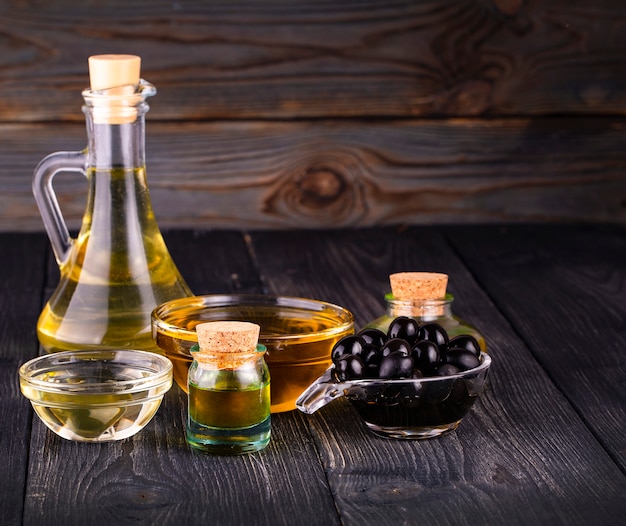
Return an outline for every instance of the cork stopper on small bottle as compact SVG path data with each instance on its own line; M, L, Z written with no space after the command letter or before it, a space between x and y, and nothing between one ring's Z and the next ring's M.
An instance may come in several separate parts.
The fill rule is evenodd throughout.
M135 94L140 80L141 57L133 55L111 54L90 56L88 60L89 65L90 89L92 93L103 92L94 104L94 119L97 124L123 124L135 122L137 116L137 110L135 106L139 100Z
M395 299L406 301L427 300L439 300L445 298L448 279L448 274L426 272L402 272L389 275L392 292Z
M254 323L237 321L217 321L198 324L196 328L198 339L199 351L193 355L199 361L212 364L219 368L232 368L237 367L244 363L256 352L260 330L260 326Z

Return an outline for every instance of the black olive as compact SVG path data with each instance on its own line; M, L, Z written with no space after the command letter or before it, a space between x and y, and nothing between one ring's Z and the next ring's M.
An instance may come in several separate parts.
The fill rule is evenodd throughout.
M449 339L447 332L442 326L434 322L424 324L419 327L418 340L427 340L437 344L441 351L447 347Z
M394 338L389 340L385 343L381 349L381 353L383 358L396 351L400 352L406 356L410 355L411 351L411 346L406 340L398 338Z
M419 327L418 323L415 319L404 316L399 316L392 321L388 329L387 334L387 339L400 338L406 340L412 345L416 341Z
M361 356L361 359L364 365L363 377L374 378L378 377L379 367L382 357L381 350L372 344L367 344Z
M373 363L375 364L371 364L365 365L363 373L363 378L379 378L379 364L377 363Z
M379 348L384 344L387 339L386 334L380 330L375 328L368 328L366 329L362 329L358 334L366 343L374 345Z
M436 343L426 340L421 340L416 343L413 348L411 354L414 360L416 366L420 368L424 372L429 375L433 373L435 369L440 363L440 354L438 345Z
M335 365L335 373L339 381L353 380L362 378L364 374L364 367L363 363L359 357L354 355L345 355L338 359Z
M342 338L334 345L331 354L331 358L334 364L343 356L349 355L360 356L366 344L366 342L360 336L354 335L350 335Z
M448 348L443 357L443 363L448 364L455 365L458 369L464 371L480 366L480 361L472 351L460 348Z
M436 371L436 375L439 376L447 376L456 374L460 372L460 369L454 365L446 363L438 367Z
M448 347L451 348L461 348L466 349L473 352L477 357L480 357L481 350L480 345L475 337L471 335L467 334L463 334L455 337L449 340Z
M419 368L414 366L411 378L417 379L422 378L425 376L423 372Z
M366 366L372 364L378 365L382 358L382 354L380 349L372 344L367 344L364 349L361 355L361 359Z
M397 372L397 378L409 378L412 376L414 369L414 364L413 359L409 356L404 356L400 361Z
M399 351L394 351L382 359L379 369L379 376L381 379L404 378L410 378L413 373L413 360L410 356L406 355Z

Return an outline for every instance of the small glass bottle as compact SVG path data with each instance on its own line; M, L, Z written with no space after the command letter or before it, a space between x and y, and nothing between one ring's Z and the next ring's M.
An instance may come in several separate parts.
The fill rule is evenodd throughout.
M450 338L463 334L472 335L478 342L482 350L486 352L486 343L484 338L478 330L470 324L453 315L451 308L454 297L446 291L448 278L446 274L420 272L405 272L390 275L390 280L392 291L385 295L386 311L383 315L366 324L363 328L376 328L386 333L392 321L399 316L405 316L413 318L420 323L433 322L440 324L447 332Z
M248 322L225 321L204 323L197 325L198 345L191 348L193 360L188 373L188 414L186 434L188 443L195 449L207 453L230 455L249 453L263 449L269 442L271 433L270 414L270 379L269 370L264 359L265 347L258 344L259 326Z

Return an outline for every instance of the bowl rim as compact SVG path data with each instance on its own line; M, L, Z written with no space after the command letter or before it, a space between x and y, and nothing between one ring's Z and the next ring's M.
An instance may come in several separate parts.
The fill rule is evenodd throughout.
M393 385L413 384L417 382L422 383L432 383L442 381L448 381L461 378L465 378L484 373L488 371L492 363L492 357L484 351L481 351L480 357L482 361L479 366L450 375L440 376L427 376L419 378L386 379L376 378L363 378L343 381L338 383L345 385L352 385L369 386L378 384ZM335 367L333 363L331 370Z
M173 364L167 357L153 352L134 349L82 349L78 350L62 351L38 356L29 360L20 366L18 372L20 383L43 392L82 396L88 394L96 394L121 393L130 394L161 386L173 381ZM79 384L56 383L40 379L39 376L46 372L57 368L53 362L57 362L57 366L63 363L76 363L80 360L112 362L116 361L114 357L120 354L129 355L152 361L156 365L148 376L134 379ZM41 368L46 362L51 362L47 367Z
M325 310L331 310L340 314L344 320L341 324L321 330L297 334L269 335L263 334L263 326L259 338L264 345L295 340L305 337L309 338L319 336L329 337L354 328L355 322L353 313L343 306L322 300L293 296L241 293L243 294L212 294L191 296L168 301L161 304L154 309L151 316L153 332L163 331L177 332L182 335L186 335L193 339L197 339L195 330L184 329L163 319L164 311L173 307L194 305L205 308L216 308L241 305L249 307L274 305L295 308L301 308L313 312L321 312Z

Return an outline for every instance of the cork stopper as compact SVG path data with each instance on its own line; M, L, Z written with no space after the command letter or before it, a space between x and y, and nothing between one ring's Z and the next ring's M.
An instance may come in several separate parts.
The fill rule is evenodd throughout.
M89 57L90 92L92 96L94 122L98 124L123 124L135 122L138 114L136 104L143 99L137 93L137 88L140 82L141 57L133 55L121 55L109 54L107 55L96 55Z
M425 300L436 300L443 299L446 295L446 291L448 279L448 274L425 272L403 272L392 274L389 277L393 296L397 299L406 301Z
M246 362L256 351L261 326L250 322L230 321L216 321L197 324L196 329L198 339L199 351L193 355L198 361L213 365L218 368L235 368Z
M110 54L90 56L88 60L91 90L97 91L115 88L135 86L139 83L140 75L141 57L133 55Z

